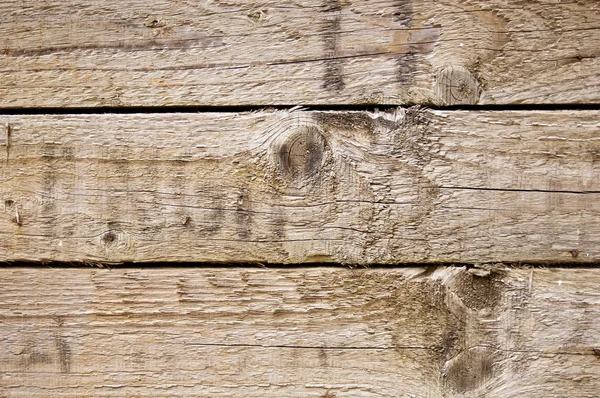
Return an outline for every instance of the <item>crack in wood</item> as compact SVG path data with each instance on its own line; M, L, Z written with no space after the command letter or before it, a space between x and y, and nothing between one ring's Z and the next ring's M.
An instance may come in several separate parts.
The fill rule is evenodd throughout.
M296 349L319 350L395 350L399 349L404 350L427 350L436 351L438 347L412 346L407 345L403 346L327 346L317 346L295 345L270 345L254 344L232 343L188 343L187 346L204 347L242 347L249 348L280 349Z
M441 186L434 187L438 189L460 190L483 191L512 192L535 193L549 193L572 194L579 195L596 194L600 194L600 191L594 190L588 190L576 191L572 190L530 189L501 188L481 187L442 186Z

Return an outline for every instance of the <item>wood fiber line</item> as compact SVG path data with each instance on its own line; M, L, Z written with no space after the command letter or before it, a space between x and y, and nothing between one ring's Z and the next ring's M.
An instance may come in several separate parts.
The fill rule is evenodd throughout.
M290 264L324 262L349 264L465 262L596 262L600 259L598 111L521 111L503 112L435 111L413 108L376 112L345 112L265 111L246 113L48 115L3 116L0 125L10 125L10 138L0 166L0 261L56 261L102 263L139 262L257 262Z
M220 268L181 268L79 269L0 268L0 395L7 398L18 397L142 396L149 397L378 397L401 396L426 397L594 397L600 387L599 289L599 269L514 269L499 267L473 272L457 267L370 269L295 268L289 269Z
M340 0L175 2L171 1L107 0L100 2L77 0L5 0L0 5L0 108L79 107L203 106L383 104L433 104L437 105L492 104L567 104L600 103L599 85L600 7L596 0L561 1L455 0L418 0L344 1Z

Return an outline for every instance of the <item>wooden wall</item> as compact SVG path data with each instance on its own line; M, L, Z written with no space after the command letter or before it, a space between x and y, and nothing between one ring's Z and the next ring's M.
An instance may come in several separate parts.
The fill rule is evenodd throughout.
M600 4L595 0L428 0L176 1L4 0L0 8L0 397L411 397L597 397L600 390L600 46Z

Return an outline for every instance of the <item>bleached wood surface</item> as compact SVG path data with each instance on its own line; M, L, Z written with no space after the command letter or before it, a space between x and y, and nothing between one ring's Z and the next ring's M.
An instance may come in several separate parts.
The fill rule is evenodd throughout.
M458 261L471 262L507 261L566 262L591 262L600 260L600 193L598 111L482 112L429 111L412 108L383 112L341 112L265 111L252 113L51 115L3 116L0 123L9 125L0 148L0 260L121 262L190 261L297 263L309 262L378 263Z
M115 0L93 1L71 0L7 0L0 2L0 107L87 107L191 105L378 104L434 103L442 105L469 104L598 103L600 99L600 3L596 0L560 1L459 0L437 1L386 0L220 1Z
M600 387L600 273L598 269L497 269L487 276L477 276L463 268L342 269L338 268L270 269L240 268L158 268L136 269L0 268L0 395L4 397L176 397L484 397L596 397Z

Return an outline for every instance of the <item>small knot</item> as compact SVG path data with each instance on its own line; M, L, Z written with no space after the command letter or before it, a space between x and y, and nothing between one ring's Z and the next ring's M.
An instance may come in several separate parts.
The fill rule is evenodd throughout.
M267 20L268 18L268 14L267 10L254 10L245 15L253 22L256 23L261 23Z
M112 245L118 240L118 236L112 231L108 231L104 233L101 239L103 243L107 246L111 246Z
M437 76L436 81L436 94L443 105L473 105L478 103L480 95L480 86L477 80L465 67L459 66L450 66L440 71Z
M144 21L144 25L148 28L160 28L165 27L166 23L157 17L149 17Z
M111 260L115 260L115 256L129 253L134 243L134 241L128 233L111 225L116 223L109 222L108 228L97 237L94 242L98 249L100 254L106 256L110 256Z

